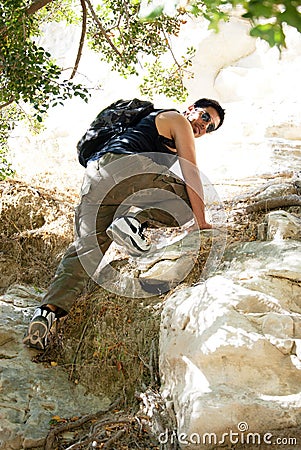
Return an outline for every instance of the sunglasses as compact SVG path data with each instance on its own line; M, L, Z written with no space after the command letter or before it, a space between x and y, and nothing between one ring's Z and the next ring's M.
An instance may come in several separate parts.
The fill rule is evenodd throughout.
M204 112L203 114L202 112L201 119L206 123L208 123L213 120L208 112ZM210 133L214 131L215 129L215 127L213 123L212 122L207 126L206 131L206 133Z

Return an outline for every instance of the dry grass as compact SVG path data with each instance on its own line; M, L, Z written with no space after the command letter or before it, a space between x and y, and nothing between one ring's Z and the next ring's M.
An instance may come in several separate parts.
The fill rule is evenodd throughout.
M0 209L0 234L1 252L0 257L1 283L0 288L5 289L14 282L32 284L45 288L53 275L61 254L63 253L72 239L73 229L73 208L69 199L44 190L35 188L18 181L12 180L0 183L1 198Z
M80 298L76 303L57 334L55 350L60 352L54 355L60 364L67 368L71 379L84 385L91 391L97 394L105 393L109 397L113 399L117 396L123 396L125 403L134 398L135 391L156 382L158 378L157 360L155 352L157 344L160 316L160 303L163 299L156 297L145 300L127 298L108 293L98 286L95 291Z

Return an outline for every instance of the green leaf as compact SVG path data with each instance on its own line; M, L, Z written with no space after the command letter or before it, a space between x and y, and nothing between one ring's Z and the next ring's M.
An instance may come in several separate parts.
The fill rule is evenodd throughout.
M269 3L268 1L260 1L260 2L255 0L255 1L246 2L246 8L248 12L248 13L244 15L244 17L257 18L263 17L264 18L270 18L273 16L274 6L274 2Z
M254 37L259 37L267 41L271 47L275 46L282 47L280 46L285 46L285 36L281 25L272 23L268 23L266 24L262 24L258 25L251 30L250 34Z
M285 3L286 9L284 12L280 14L279 19L280 21L285 22L289 25L295 28L300 32L301 32L301 13L291 4L287 2Z
M152 10L152 11L145 16L141 17L141 20L144 21L151 21L157 19L163 12L164 8L165 7L161 5L156 7Z

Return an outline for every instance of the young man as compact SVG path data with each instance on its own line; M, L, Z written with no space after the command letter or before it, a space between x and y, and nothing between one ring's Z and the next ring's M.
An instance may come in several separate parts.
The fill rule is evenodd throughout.
M196 228L209 229L213 226L206 221L202 184L197 166L194 139L214 131L220 127L224 120L224 109L214 100L204 98L197 101L182 114L174 110L156 110L135 125L113 139L91 157L87 167L81 191L81 200L75 212L76 240L68 249L59 265L54 278L40 306L36 309L23 342L30 347L42 350L46 347L48 333L55 319L66 315L81 292L88 277L93 277L103 256L113 240L126 248L129 254L137 256L147 253L150 246L144 235L141 220L146 217L149 222L156 226L181 226L194 218ZM183 178L178 178L169 168L179 160Z

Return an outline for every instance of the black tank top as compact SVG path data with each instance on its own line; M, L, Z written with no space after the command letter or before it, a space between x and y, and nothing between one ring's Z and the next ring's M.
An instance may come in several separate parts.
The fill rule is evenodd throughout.
M155 122L156 117L159 113L170 110L156 110L141 120L137 125L130 127L124 132L112 138L109 142L90 158L90 160L94 160L98 159L105 154L109 152L120 154L147 153L150 153L150 157L160 164L163 164L169 167L177 161L177 154L169 149L167 146L171 148L176 148L173 140L160 135L159 134Z

